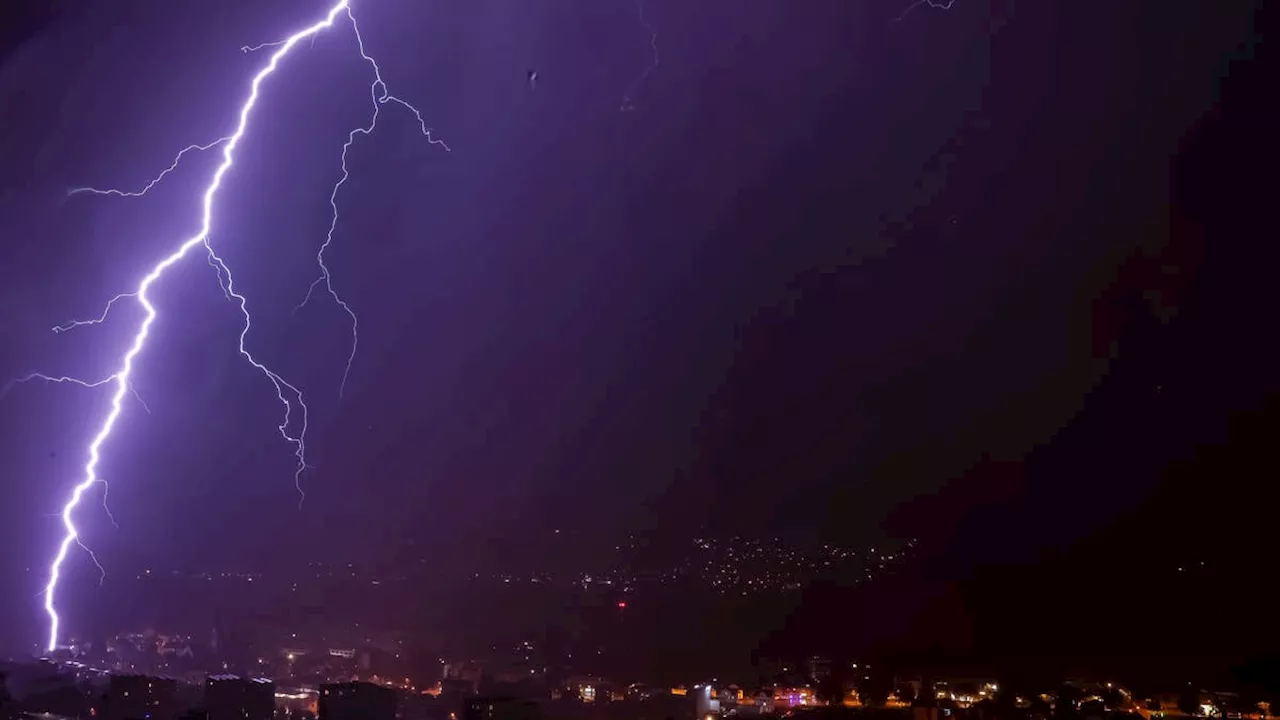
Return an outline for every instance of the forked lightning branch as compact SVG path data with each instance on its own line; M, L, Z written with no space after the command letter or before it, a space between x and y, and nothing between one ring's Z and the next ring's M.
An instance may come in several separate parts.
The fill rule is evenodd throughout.
M89 551L81 542L74 516L86 493L103 479L98 476L99 463L126 405L126 395L133 393L131 378L137 359L146 349L151 329L159 311L148 293L170 268L192 255L203 254L214 269L224 294L237 306L244 322L238 337L238 352L258 371L274 391L283 411L278 432L293 447L296 459L295 482L302 500L301 475L306 469L307 407L301 390L255 357L247 343L252 324L246 297L237 290L231 268L218 254L210 238L215 218L215 201L226 175L233 169L237 150L249 127L258 101L289 54L302 42L337 25L348 23L356 38L361 59L369 64L372 74L370 89L371 114L367 124L351 130L340 152L341 175L330 196L332 215L329 229L317 253L318 276L309 288L303 304L323 291L351 318L351 345L343 378L343 386L355 356L358 338L356 314L336 291L331 270L325 263L325 251L331 246L339 222L338 193L349 177L346 164L348 151L358 136L372 134L384 107L393 105L412 113L427 141L448 150L448 146L433 136L420 111L410 103L390 93L376 61L367 52L348 0L340 0L318 21L279 41L242 49L271 53L250 82L232 133L211 142L189 146L177 154L172 164L145 186L136 190L77 188L72 194L95 194L129 198L144 196L174 170L186 154L219 149L222 157L204 189L199 231L179 243L170 254L158 260L133 288L112 298L98 317L64 324L54 329L60 332L82 326L107 322L112 310L123 301L136 302L145 313L114 373L105 378L86 380L33 373L19 381L38 379L112 389L110 407L87 447L87 459L81 479L73 488L60 513L65 533L49 566L43 601L49 622L47 649L52 652L60 645L61 621L57 608L57 593L64 564L74 545Z

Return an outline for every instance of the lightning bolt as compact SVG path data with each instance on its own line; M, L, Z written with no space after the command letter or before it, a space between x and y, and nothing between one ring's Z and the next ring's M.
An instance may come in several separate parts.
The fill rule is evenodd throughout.
M898 22L902 20L909 14L918 7L922 5L926 5L931 8L942 10L951 10L955 0L916 0L911 4L897 17L892 22Z
M109 491L109 485L105 480L99 479L99 481L103 486L102 506L105 513L115 528L119 530L119 526L114 517L107 503L107 498ZM105 578L105 569L103 572Z
M105 572L94 554L82 542L72 518L85 493L98 482L104 485L103 505L106 509L106 484L97 474L101 453L123 411L124 396L129 392L146 408L132 387L131 379L136 360L145 348L157 311L147 293L170 269L200 247L217 275L218 282L225 296L236 303L244 321L238 340L238 352L272 384L285 413L278 429L283 438L294 446L297 463L294 479L302 501L305 497L299 479L307 466L305 458L307 419L307 406L299 389L254 357L245 344L252 323L245 296L236 291L232 272L210 243L213 203L225 175L234 165L234 153L247 129L250 116L259 99L262 83L276 71L282 59L300 42L332 27L340 15L346 14L358 39L361 57L373 67L374 79L371 88L374 115L368 125L351 131L342 153L343 174L332 192L333 221L317 256L321 274L310 290L321 285L353 319L353 343L347 366L348 373L355 353L356 335L355 314L333 289L329 270L322 255L331 242L337 222L337 192L347 179L346 154L358 134L369 135L375 128L380 108L391 102L412 110L429 142L448 148L443 142L433 138L420 112L409 103L390 94L376 61L367 53L348 0L339 0L320 20L279 41L243 48L245 52L274 48L266 64L253 76L247 98L242 103L234 132L205 144L188 146L178 153L172 164L137 192L112 189L73 188L69 195L85 193L123 197L142 197L176 169L186 154L221 148L222 158L204 191L200 229L152 267L133 291L112 297L99 317L74 321L54 328L55 333L105 322L114 307L122 300L135 300L144 311L144 316L117 370L105 379L94 381L35 373L8 383L0 392L1 397L14 383L35 380L74 384L90 388L114 385L110 409L89 445L82 479L73 489L60 514L66 532L50 565L44 593L44 607L49 619L48 652L57 649L61 622L54 602L64 563L74 543L86 551L105 577ZM289 432L294 422L295 402L299 429L295 436Z
M67 192L70 197L81 193L90 193L100 195L111 195L121 197L141 197L147 194L152 188L160 183L167 175L176 170L184 156L188 153L194 151L205 151L223 143L231 140L231 136L225 136L207 144L201 145L189 145L178 153L169 167L164 170L139 191L123 191L116 189L99 189L88 187L73 188ZM117 300L123 296L117 296Z
M409 103L389 93L376 60L366 52L363 39L353 18L353 26L361 57L372 67L374 78L370 86L372 112L368 125L351 129L342 148L340 159L342 174L330 193L331 221L324 241L317 251L316 259L320 274L310 285L304 298L295 308L295 312L307 305L320 285L351 321L351 347L339 388L340 398L345 392L345 388L358 347L358 317L348 303L338 294L333 285L332 274L324 259L325 253L331 245L339 220L338 194L349 178L349 170L347 164L348 154L358 136L369 136L376 128L382 106L388 103L394 103L411 111L418 122L420 131L429 143L442 146L447 152L451 149L441 140L434 138L420 111ZM263 46L241 48L246 52L252 52Z
M102 313L96 318L85 320L74 320L64 324L56 326L52 329L54 333L61 333L81 326L101 324L105 321L117 302L123 299L130 298L136 298L139 294L136 292L119 294L114 297L106 304ZM79 192L79 191L99 193L103 191L98 191L91 188L83 188L72 192ZM156 183L153 181L148 187L152 186Z
M645 16L643 0L636 0L637 17L644 29L649 33L652 58L651 63L645 69L632 83L622 98L621 111L628 112L636 109L632 98L650 74L657 69L660 63L659 52L657 43L658 37L657 31L648 21Z
M96 381L88 381L78 378L67 376L52 376L42 373L31 373L25 376L11 380L0 391L0 398L4 397L15 385L36 380L41 380L49 383L72 384L87 388L96 388L106 385L116 379L115 374ZM128 390L147 413L151 414L150 408L131 384Z

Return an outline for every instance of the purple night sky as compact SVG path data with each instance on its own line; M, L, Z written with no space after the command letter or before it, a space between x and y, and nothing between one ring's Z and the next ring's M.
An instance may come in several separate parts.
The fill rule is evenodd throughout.
M348 318L323 294L295 313L314 277L346 133L367 121L370 74L344 21L291 53L268 82L216 202L212 238L254 315L249 349L305 392L310 411L305 505L298 510L291 449L275 431L282 412L270 384L235 352L240 320L201 253L193 253L151 292L160 314L133 378L151 413L130 397L101 464L117 529L92 490L76 519L106 569L251 567L274 573L317 559L385 565L429 556L444 569L560 561L553 530L569 528L588 550L626 532L685 537L703 529L857 543L903 534L928 538L947 573L1071 543L1153 504L1172 467L1195 459L1193 448L1227 442L1236 413L1275 393L1274 348L1239 339L1228 365L1214 351L1229 335L1210 319L1246 304L1224 275L1247 270L1233 253L1213 254L1194 208L1180 208L1173 164L1205 116L1250 13L1225 10L1194 39L1173 29L1193 22L1191 9L1056 10L960 0L950 12L921 8L894 24L905 3L644 0L662 58L622 113L623 93L650 62L649 37L630 0L459 3L352 0L364 39L393 93L414 104L451 153L422 139L412 113L386 105L376 133L353 147L329 264L335 286L360 317L360 346L342 399L337 396L350 341ZM102 325L54 335L51 326L95 315L198 227L200 196L221 152L193 154L145 199L66 195L73 186L140 188L186 146L226 135L265 52L242 54L239 47L278 39L324 15L324 3L296 0L206 4L123 1L68 10L0 63L0 288L0 378L38 372L100 378L114 369L142 314L127 302ZM0 399L0 578L3 639L24 638L43 620L38 594L62 528L55 514L81 473L85 446L107 409L110 392L30 382ZM96 569L78 552L66 567L81 590L61 603L73 619L93 614ZM1212 389L1190 382L1204 373L1223 375Z

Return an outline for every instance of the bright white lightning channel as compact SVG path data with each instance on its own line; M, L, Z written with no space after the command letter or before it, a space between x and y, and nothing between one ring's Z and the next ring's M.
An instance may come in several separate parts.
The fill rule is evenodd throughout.
M185 147L165 170L139 191L85 188L75 188L72 192L140 198L173 171L186 153L222 147L222 158L203 194L200 231L183 241L172 253L158 262L140 281L136 290L113 297L99 317L58 326L56 332L104 322L114 305L124 299L135 299L146 313L117 371L103 380L92 382L72 378L33 374L17 381L37 379L93 387L115 384L110 410L89 445L83 479L75 487L60 513L66 533L49 568L48 581L44 590L44 606L50 621L47 648L50 653L58 647L61 623L54 600L62 568L73 543L85 549L72 518L84 495L95 483L105 483L97 474L102 449L120 417L125 393L135 393L130 381L136 357L144 350L157 311L147 294L154 283L198 246L202 246L225 295L236 301L245 322L237 340L240 354L271 382L285 411L279 430L285 440L293 445L298 463L294 476L301 498L305 498L298 479L307 466L305 461L307 408L300 390L255 358L246 348L245 340L252 323L245 297L236 292L230 268L215 252L210 241L213 200L234 160L234 153L246 131L249 117L257 102L262 83L275 72L281 60L300 42L332 27L340 14L348 16L359 43L361 57L371 65L375 76L371 88L374 115L368 125L351 131L342 153L342 175L330 197L333 214L329 232L317 255L321 275L312 285L308 295L320 284L352 318L353 339L347 372L355 353L355 315L332 287L330 269L324 264L324 252L331 243L337 222L336 194L348 178L345 155L358 134L369 135L375 128L381 106L391 101L412 111L429 142L449 148L432 137L419 111L408 102L389 94L377 63L366 51L348 0L339 0L321 20L280 41L245 50L274 48L266 65L252 78L249 94L241 106L235 132L210 143ZM291 435L296 401L299 430Z

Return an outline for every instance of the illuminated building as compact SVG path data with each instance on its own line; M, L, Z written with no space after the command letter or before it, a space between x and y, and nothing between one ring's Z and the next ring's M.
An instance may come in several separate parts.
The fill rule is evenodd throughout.
M567 684L571 696L584 703L591 703L599 701L606 701L612 698L612 693L608 687L607 681L597 677L578 676L569 678Z
M103 717L107 720L174 720L177 716L177 683L173 679L134 675L115 675L110 678L103 705Z
M272 681L264 679L247 679L232 675L214 675L206 679L205 698L209 720L271 720L275 709L275 687Z
M693 695L695 705L694 709L695 717L704 720L708 718L718 718L720 714L720 701L716 696L714 689L709 685L695 686Z
M832 672L830 659L822 656L810 656L806 662L809 680L816 683L820 683L829 678Z
M665 715L671 720L718 720L722 713L720 694L711 686L704 683L687 688L678 686L671 688L668 693L650 695L647 705L659 715Z
M773 700L773 708L775 712L801 707L807 707L815 705L815 699L812 689L807 687L792 688L788 687L779 687L774 689Z
M278 687L274 693L277 712L292 717L303 713L307 713L313 716L318 713L318 693L315 689L302 687Z
M371 683L359 682L324 684L319 691L318 714L319 720L391 720L395 719L397 702L395 690Z

